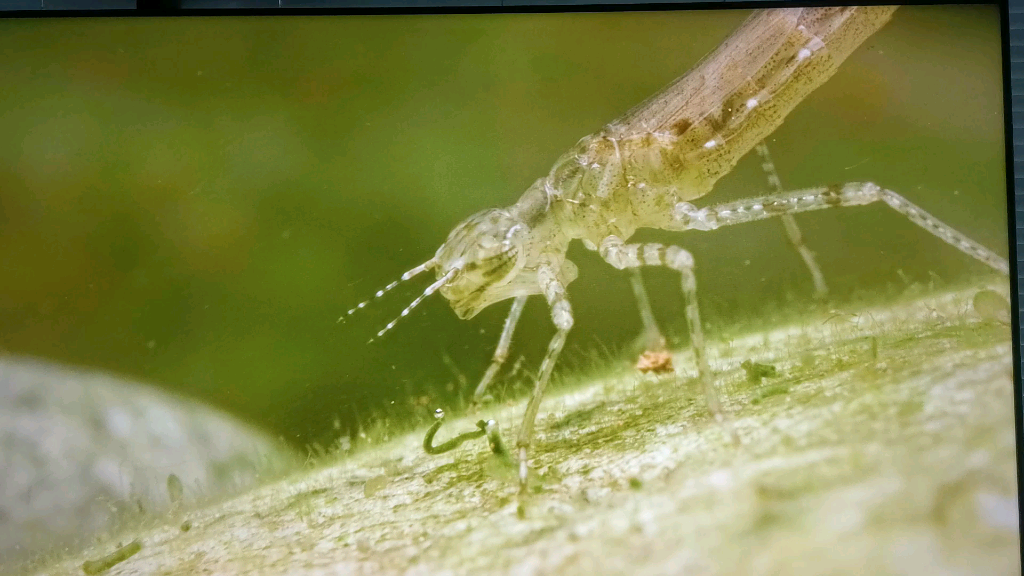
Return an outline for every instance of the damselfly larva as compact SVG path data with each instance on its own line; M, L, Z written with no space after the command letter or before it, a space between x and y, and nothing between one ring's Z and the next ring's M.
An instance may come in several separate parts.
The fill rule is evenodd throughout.
M854 50L889 21L895 6L759 10L687 74L595 134L584 137L510 207L480 211L456 227L432 258L401 276L403 281L428 270L435 272L436 280L401 313L400 319L432 293L441 292L461 319L469 319L491 304L512 298L512 305L492 361L475 393L480 398L507 357L512 335L528 297L541 293L548 303L556 332L548 347L516 439L520 491L525 490L534 423L551 373L574 321L565 287L577 277L577 268L565 256L571 241L579 240L618 270L660 265L680 272L691 345L708 408L719 421L726 422L706 355L703 331L697 304L693 255L676 245L626 243L638 228L710 231L720 227L834 207L857 206L880 201L959 250L1001 272L1008 273L1008 261L937 220L896 193L871 183L853 183L787 192L776 190L766 196L698 208L689 202L702 197L754 147L777 128L797 104L828 79ZM377 292L376 298L395 287L401 279ZM397 318L377 333L381 336L396 325ZM365 308L365 301L348 312Z

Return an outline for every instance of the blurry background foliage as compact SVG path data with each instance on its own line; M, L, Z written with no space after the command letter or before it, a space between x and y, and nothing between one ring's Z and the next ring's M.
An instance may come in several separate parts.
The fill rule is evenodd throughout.
M436 295L379 343L366 342L428 283L419 277L345 323L335 323L340 314L433 253L456 223L479 209L512 203L563 151L689 69L747 16L747 11L542 15L48 19L0 21L0 344L3 350L115 370L222 407L301 445L349 434L373 413L425 417L434 406L452 406L461 393L457 371L474 387L495 346L507 303L462 323ZM900 192L1002 255L1007 253L1003 102L998 11L993 7L906 7L846 63L839 74L798 108L769 142L786 188L870 179ZM837 299L904 286L897 269L913 282L954 281L987 270L881 206L813 214L798 218ZM704 319L715 329L810 301L810 277L785 240L779 221L673 237L695 253ZM569 289L577 320L561 369L587 366L587 351L624 348L641 329L627 278L577 246L571 253L582 275ZM651 270L645 274L658 316L679 343L687 341L677 274ZM553 330L543 301L533 300L526 312L512 350L533 372ZM749 157L705 200L720 201L760 193L766 187L755 157Z

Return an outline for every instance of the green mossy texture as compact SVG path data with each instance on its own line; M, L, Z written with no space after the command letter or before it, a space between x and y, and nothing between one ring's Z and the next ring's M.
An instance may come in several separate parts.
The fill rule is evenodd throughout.
M187 513L193 529L184 534L176 521L137 535L145 544L141 552L110 570L108 574L790 574L1019 574L1011 340L1009 326L980 317L969 305L978 287L852 312L837 320L816 312L783 327L712 343L711 361L741 446L731 445L727 432L708 413L686 351L675 355L676 375L653 377L622 369L584 382L561 381L541 408L532 458L533 477L523 520L517 518L514 473L491 457L482 439L440 456L426 456L420 446L423 430L315 468L215 506ZM440 440L471 428L479 417L498 419L509 443L525 404L516 400L447 422L438 435ZM746 360L775 366L777 375L752 384L741 365ZM43 574L76 574L84 558L68 558L39 571Z

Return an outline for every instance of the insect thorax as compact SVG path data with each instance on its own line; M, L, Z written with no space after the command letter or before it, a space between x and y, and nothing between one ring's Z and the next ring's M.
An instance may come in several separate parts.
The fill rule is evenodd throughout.
M531 197L543 193L548 214L568 236L596 245L611 234L627 240L639 227L664 228L672 218L673 207L678 203L703 196L712 186L698 169L699 164L687 160L687 155L678 149L679 140L673 136L649 132L638 136L614 138L601 133L585 137L555 163L548 176L539 180L521 198L520 203L537 202Z
M483 211L470 217L456 228L435 256L437 278L453 273L440 290L460 317L469 318L490 304L512 297L539 293L537 270L543 264L559 271L560 279L565 285L575 277L575 268L564 259L570 240L579 239L594 249L610 234L626 240L639 228L668 228L676 204L704 195L711 187L711 182L681 148L678 137L650 132L635 136L614 137L603 132L582 139L568 152L558 159L547 176L539 179L509 208Z

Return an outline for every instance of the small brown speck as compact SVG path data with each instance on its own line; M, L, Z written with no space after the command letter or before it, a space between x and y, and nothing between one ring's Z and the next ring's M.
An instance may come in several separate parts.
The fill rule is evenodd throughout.
M636 365L636 369L643 373L647 373L652 372L658 374L672 372L674 368L671 354L666 351L647 351L642 353Z

